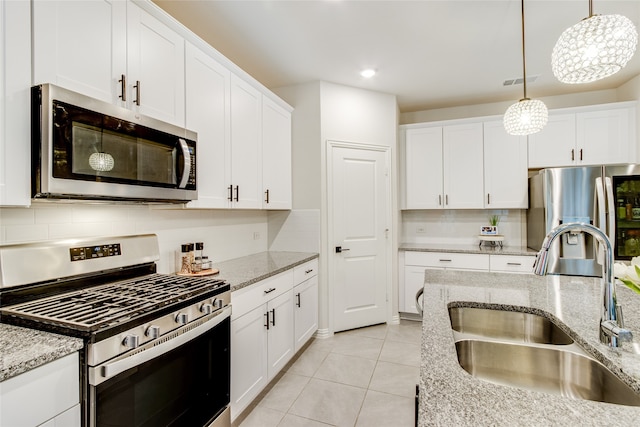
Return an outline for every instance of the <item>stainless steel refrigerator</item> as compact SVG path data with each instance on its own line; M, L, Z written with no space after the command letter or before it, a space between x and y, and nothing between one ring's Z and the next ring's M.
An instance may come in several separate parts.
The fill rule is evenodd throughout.
M527 215L527 246L538 251L546 234L553 228L561 223L574 222L590 223L600 228L609 236L616 260L629 260L635 256L640 256L640 165L617 165L615 166L598 166L555 168L541 170L529 179L529 209ZM592 237L583 233L567 233L555 242L550 251L549 274L556 274L590 276L601 276L602 268L598 260L602 258L602 249L597 247Z

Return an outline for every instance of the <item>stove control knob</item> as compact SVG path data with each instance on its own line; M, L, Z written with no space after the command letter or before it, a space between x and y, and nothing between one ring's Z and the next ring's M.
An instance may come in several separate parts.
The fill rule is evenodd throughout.
M218 309L222 308L223 304L223 301L219 299L215 298L212 301L212 305L217 309Z
M155 325L151 325L146 329L145 334L146 336L152 339L157 339L160 335L160 327Z
M186 313L178 313L175 319L176 323L183 325L185 325L187 322L188 324L188 314Z
M139 346L139 337L136 335L127 335L122 342L122 345L130 349L133 349Z
M206 304L202 304L200 311L206 315L211 314L213 311L213 306L214 305L205 303Z

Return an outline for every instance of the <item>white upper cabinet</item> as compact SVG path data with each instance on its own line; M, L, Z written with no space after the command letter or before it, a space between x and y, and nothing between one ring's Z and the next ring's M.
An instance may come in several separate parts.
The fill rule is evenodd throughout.
M180 126L184 126L185 79L184 70L184 50L185 42L183 38L171 29L130 1L127 5L127 51L128 79L127 84L130 95L132 108L143 114Z
M405 201L407 209L435 209L442 208L443 202L443 171L442 126L419 128L406 129L405 137Z
M267 97L262 96L262 175L263 199L262 208L267 209L291 209L292 203L292 194L291 181L292 177L291 154L291 112L281 107Z
M474 123L407 129L405 139L405 161L406 209L458 209L483 207L483 143L482 122Z
M231 79L231 167L227 190L232 199L230 207L246 209L262 209L262 145L261 141L262 129L262 94L251 85L232 74Z
M497 121L484 122L484 187L485 197L484 204L485 208L499 209L514 208L526 209L528 205L527 141L526 137L509 135L505 130L502 119Z
M127 2L102 0L82 2L34 0L33 5L33 32L34 84L52 83L109 103L118 103L122 94L118 81L121 74L127 74L126 64L127 34L126 20Z
M549 115L549 122L543 130L536 134L529 136L528 148L529 156L528 168L539 168L564 166L633 163L637 161L635 121L635 102L620 103L551 111Z
M34 84L52 83L97 99L127 107L146 115L180 126L184 126L184 39L171 29L131 2L98 0L87 2L43 1L36 0L33 4L33 20Z
M186 49L186 127L191 130L197 132L198 137L197 150L197 163L198 200L188 203L187 207L200 208L224 208L229 206L228 192L225 186L225 171L230 168L230 156L228 152L230 140L230 71L221 65L199 49L188 43Z
M483 208L483 134L482 123L472 123L448 126L443 127L443 153L444 175L444 208L448 209L471 208Z
M0 154L0 206L28 206L30 202L30 106L31 60L30 3L15 1L1 1L0 6Z

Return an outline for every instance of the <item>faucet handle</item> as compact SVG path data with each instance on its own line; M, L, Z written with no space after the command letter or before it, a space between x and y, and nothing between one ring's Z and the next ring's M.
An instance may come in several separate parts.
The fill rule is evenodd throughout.
M618 304L616 304L615 309L616 313L616 317L617 323L620 328L624 328L625 324L623 314L622 306Z
M615 338L622 342L631 342L633 339L633 335L631 331L622 327L619 327L614 320L606 320L601 322L601 330L607 337L611 338Z

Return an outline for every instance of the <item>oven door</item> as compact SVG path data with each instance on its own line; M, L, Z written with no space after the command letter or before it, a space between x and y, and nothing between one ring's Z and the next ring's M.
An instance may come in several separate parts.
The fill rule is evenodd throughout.
M107 427L210 426L230 426L230 417L228 407L230 396L230 305L214 314L205 318L195 326L189 324L177 331L142 346L137 353L118 357L99 366L89 368L89 404L90 426Z

